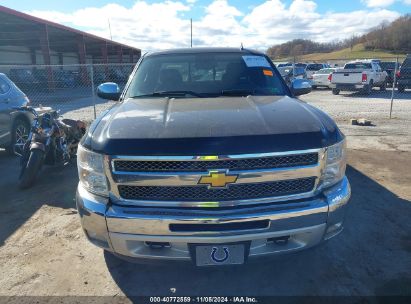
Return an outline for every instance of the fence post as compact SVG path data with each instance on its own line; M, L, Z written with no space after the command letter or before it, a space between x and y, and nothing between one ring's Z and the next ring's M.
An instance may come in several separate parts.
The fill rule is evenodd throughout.
M394 98L395 86L397 74L397 69L399 60L397 55L396 62L394 71L394 75L392 89L391 99L390 112L389 118L391 119L392 117L393 102Z
M91 64L90 67L91 85L92 94L92 98L94 113L94 119L96 119L96 100L94 82L94 71L93 64Z

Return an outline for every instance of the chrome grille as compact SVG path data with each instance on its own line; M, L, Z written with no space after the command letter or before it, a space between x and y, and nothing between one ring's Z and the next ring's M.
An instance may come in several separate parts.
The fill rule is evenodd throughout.
M226 188L209 189L207 186L139 186L119 185L118 190L120 195L123 199L132 200L159 201L188 201L199 202L222 201L253 199L272 197L305 193L312 191L315 185L316 177L308 177L299 179L270 182L245 184L233 184Z
M290 167L314 165L318 163L318 153L306 153L302 154L286 155L255 158L219 160L168 161L170 160L165 161L127 160L114 160L114 170L118 172L200 172L215 169L226 169L234 171L263 169L280 168L286 168Z

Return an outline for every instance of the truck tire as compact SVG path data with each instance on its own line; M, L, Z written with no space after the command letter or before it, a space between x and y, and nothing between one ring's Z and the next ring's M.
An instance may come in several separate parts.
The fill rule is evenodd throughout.
M14 154L14 147L16 143L21 143L22 145L24 141L27 140L30 130L30 125L28 121L21 118L18 118L14 121L11 133L11 140L10 145L6 148L6 152L11 155Z
M340 90L335 88L332 89L332 94L335 95L339 95L340 94Z
M387 84L386 80L380 87L380 91L386 91Z
M38 173L42 165L42 164L44 157L44 152L41 150L35 149L30 152L29 160L28 160L26 165L22 170L21 174L19 178L19 188L22 189L26 189L33 185L33 184Z
M368 85L364 86L362 93L363 94L368 96L369 95L372 93L373 84L372 80Z
M399 84L398 86L398 90L400 93L404 93L405 89L405 86Z
M313 85L312 88L314 90L318 89L317 88L317 86Z

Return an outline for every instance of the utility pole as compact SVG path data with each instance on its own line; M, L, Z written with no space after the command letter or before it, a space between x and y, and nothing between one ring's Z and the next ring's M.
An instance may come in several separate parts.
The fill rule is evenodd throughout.
M112 34L110 20L108 17L108 23L110 36L110 40L114 40L112 38Z
M191 31L191 49L193 46L193 20L191 17L190 21L191 29L190 33Z

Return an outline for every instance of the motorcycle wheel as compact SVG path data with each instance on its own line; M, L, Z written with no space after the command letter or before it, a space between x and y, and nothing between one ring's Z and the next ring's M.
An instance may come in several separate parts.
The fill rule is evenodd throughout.
M33 185L34 182L39 170L40 170L44 157L44 152L40 150L35 149L30 152L30 155L28 160L23 169L22 167L22 172L19 178L19 188L22 189L26 189Z

